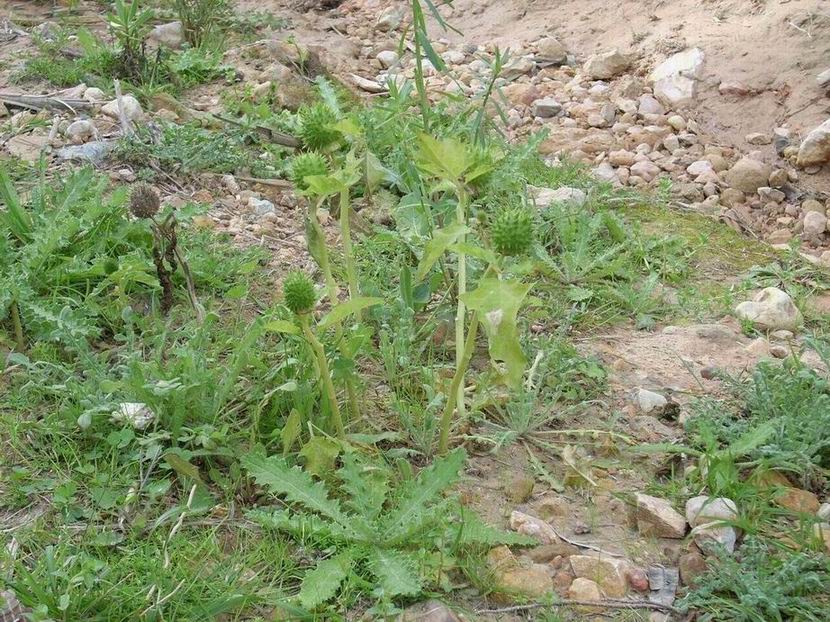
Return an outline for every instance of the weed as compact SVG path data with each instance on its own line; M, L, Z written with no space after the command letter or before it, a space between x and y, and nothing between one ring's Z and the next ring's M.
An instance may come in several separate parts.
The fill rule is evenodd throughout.
M233 9L231 0L171 0L177 16L182 23L186 40L193 48L214 47L219 47L222 41L224 29L230 23L233 16Z

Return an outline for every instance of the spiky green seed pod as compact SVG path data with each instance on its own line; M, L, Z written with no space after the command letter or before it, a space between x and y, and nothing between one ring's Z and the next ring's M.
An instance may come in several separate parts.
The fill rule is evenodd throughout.
M290 167L290 171L291 179L299 190L307 190L308 185L305 181L306 176L327 175L329 171L325 160L322 156L315 152L309 152L300 154L293 158Z
M140 183L133 187L130 197L129 209L136 218L152 218L160 210L160 200L159 196L153 187L145 183Z
M533 242L534 236L534 224L532 216L526 208L509 208L499 213L494 220L491 227L491 237L494 247L500 254L509 256L523 254L529 249Z
M337 122L336 114L324 103L319 103L301 109L299 113L300 121L299 135L306 148L321 150L340 140L341 133L329 126Z
M313 282L304 272L298 271L292 271L286 277L283 283L283 292L286 306L293 312L297 314L306 313L312 309L316 301L316 294Z

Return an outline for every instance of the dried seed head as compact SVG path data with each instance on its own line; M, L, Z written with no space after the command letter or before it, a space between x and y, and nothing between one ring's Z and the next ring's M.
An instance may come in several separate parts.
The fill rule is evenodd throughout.
M305 181L305 177L320 175L328 175L328 168L325 159L319 154L315 152L301 153L292 159L290 171L292 180L298 189L304 190L308 189L308 185Z
M305 313L311 310L315 303L317 298L314 286L311 280L304 272L298 271L293 271L288 274L283 283L283 292L286 306L293 312L297 314Z
M160 208L160 199L154 188L148 184L144 183L140 183L133 187L130 197L130 204L129 208L132 214L138 218L150 218L157 214Z
M534 238L534 224L531 215L527 209L521 208L511 208L503 211L496 216L491 227L491 237L495 248L501 255L517 255L525 253L530 247Z

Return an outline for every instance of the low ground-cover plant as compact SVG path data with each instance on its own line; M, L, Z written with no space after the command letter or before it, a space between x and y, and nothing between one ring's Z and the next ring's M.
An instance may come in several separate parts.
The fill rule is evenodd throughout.
M326 476L328 484L314 479L298 467L291 467L283 459L252 455L243 459L243 465L251 476L271 493L285 498L292 509L255 510L248 515L264 526L299 538L310 546L326 551L326 557L304 576L297 599L304 609L314 610L348 588L359 593L370 592L373 598L387 605L400 598L416 596L429 587L438 587L443 575L455 569L456 556L471 548L486 547L501 543L530 544L529 538L489 527L459 506L457 500L443 495L458 479L465 460L464 450L457 449L398 485L390 468L347 448L341 469Z

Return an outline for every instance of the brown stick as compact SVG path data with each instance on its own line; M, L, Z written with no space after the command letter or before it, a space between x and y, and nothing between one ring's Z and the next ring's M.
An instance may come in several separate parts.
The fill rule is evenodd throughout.
M80 99L66 99L48 96L21 95L6 93L0 93L0 99L4 104L36 110L50 109L60 111L69 111L74 114L78 110L91 110L95 105L94 103Z

